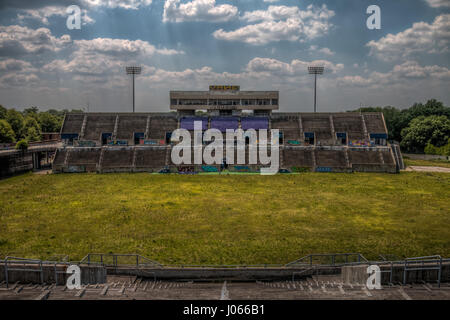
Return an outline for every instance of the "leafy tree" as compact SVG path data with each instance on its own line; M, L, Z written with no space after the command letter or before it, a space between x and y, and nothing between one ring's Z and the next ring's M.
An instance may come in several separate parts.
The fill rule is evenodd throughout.
M5 108L1 105L0 106L0 119L5 119L6 117L7 109Z
M432 100L428 100L426 104L424 105L420 103L415 103L412 107L408 109L408 118L411 119L411 120L420 116L424 116L439 115L444 115L448 117L450 117L450 109L449 107L445 107L442 102L440 102L435 99L430 99Z
M41 112L38 117L42 132L59 132L62 124L62 120L61 120L56 116L52 114L49 112Z
M385 119L387 128L389 133L389 139L397 141L401 141L401 130L405 127L402 127L401 116L401 111L398 109L394 107L390 106L385 106L382 111Z
M39 133L40 129L40 126L38 122L34 117L28 116L24 119L24 129L25 131L29 129L31 127L36 128Z
M37 128L35 127L30 127L26 129L25 133L25 137L27 141L33 142L40 141L41 139L41 135Z
M24 109L23 113L24 117L33 117L34 119L38 119L38 117L39 109L36 107L35 106L28 108Z
M23 137L24 118L23 118L22 114L14 109L9 109L6 114L6 119L11 126L15 134L15 136L17 140Z
M407 109L401 110L391 106L379 107L366 107L360 108L354 111L361 112L382 112L384 116L389 135L389 139L398 141L402 141L402 130L408 127L413 119L422 116L428 117L433 115L450 117L450 107L445 107L442 102L440 102L435 99L430 99L424 104L420 103L416 103L411 107Z
M447 144L441 147L437 147L433 145L430 142L425 148L425 153L428 154L437 155L450 156L450 139L449 139Z
M423 153L425 148L429 144L438 147L445 145L450 137L450 119L445 116L439 116L433 115L428 117L423 116L413 119L408 127L402 130L401 134L402 136L401 147L409 152L416 152Z
M11 126L6 120L1 120L0 118L0 143L13 143L16 141L15 138L15 134Z
M23 150L21 151L27 150L29 145L28 146L28 142L24 139L23 139L19 141L18 141L15 148L18 150Z

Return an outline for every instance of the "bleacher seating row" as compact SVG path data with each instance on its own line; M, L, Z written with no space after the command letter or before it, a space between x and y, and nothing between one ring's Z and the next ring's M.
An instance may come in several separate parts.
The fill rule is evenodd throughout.
M236 129L240 127L244 130L252 129L278 129L282 131L285 140L304 140L304 133L314 133L318 145L336 145L336 133L346 133L348 141L368 140L370 134L380 134L386 133L386 127L381 113L358 114L360 113L308 114L293 113L289 114L273 114L269 117L193 117L184 117L178 118L176 114L171 113L163 114L119 114L67 114L61 132L62 136L73 135L78 136L79 140L90 141L97 141L100 147L103 133L110 134L112 138L127 141L128 145L135 145L135 134L139 133L149 139L166 140L166 134L180 127L189 130L194 130L194 121L201 121L203 130L210 128L215 128L224 132L228 129Z
M67 114L62 129L62 137L70 137L77 141L74 148L65 148L58 150L54 163L54 170L60 172L95 171L99 172L118 171L156 171L174 169L175 165L171 163L170 133L179 128L194 130L194 121L201 121L203 130L210 128L216 128L223 132L227 129L279 129L281 133L280 158L280 169L295 171L299 168L323 172L336 171L367 171L394 172L397 168L396 160L393 156L390 148L376 145L368 138L381 139L388 135L382 113L322 113L318 114L304 113L274 113L269 116L232 116L212 117L178 116L174 113L153 113L131 114L113 113L109 114ZM246 150L245 164L253 170L267 166L260 163L249 164L248 146ZM182 168L186 173L195 170L213 170L205 163L197 168ZM237 166L237 151L235 147L234 154L234 162ZM114 140L105 147L105 139ZM226 158L226 148L222 156Z
M58 150L53 164L55 172L76 171L98 171L102 172L115 171L148 171L157 172L166 167L177 167L171 161L170 155L172 151L171 147L132 147L113 148L109 147L97 148L67 148ZM327 171L358 171L359 167L366 171L370 171L371 165L389 172L395 172L396 164L390 148L351 148L343 147L339 149L330 149L322 147L280 147L280 169L307 168L311 171L320 168L331 168ZM258 155L255 163L250 163L248 146L244 151L245 157L243 163L238 163L238 149L233 149L233 164L228 159L228 164L237 166L247 165L256 168L267 166L261 163ZM228 158L228 150L224 149L221 159ZM201 166L209 166L204 160ZM195 156L191 153L191 161L193 162ZM222 162L212 165L218 167ZM270 156L270 149L268 149L267 155Z

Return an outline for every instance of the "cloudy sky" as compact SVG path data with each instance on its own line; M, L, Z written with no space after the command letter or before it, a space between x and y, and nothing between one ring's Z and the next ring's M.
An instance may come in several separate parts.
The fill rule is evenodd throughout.
M56 109L89 107L89 111L131 111L130 79L125 75L124 66L131 64L143 65L143 71L136 84L136 111L168 111L169 90L207 90L210 84L240 85L242 90L280 90L280 111L311 111L313 107L313 80L307 73L308 64L323 64L327 71L319 80L319 111L344 111L364 105L408 107L415 102L422 102L435 97L450 106L450 0L191 0L42 0L38 1L0 0L0 105L21 109L31 106ZM373 3L381 7L381 30L368 30L366 8ZM82 12L81 30L68 30L66 8L71 5L78 5Z

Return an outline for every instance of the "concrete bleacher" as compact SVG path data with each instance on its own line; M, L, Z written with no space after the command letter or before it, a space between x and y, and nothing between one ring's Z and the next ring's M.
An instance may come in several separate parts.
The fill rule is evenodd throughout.
M286 148L286 147L282 149L283 156L283 160L282 167L286 168L297 167L303 167L312 168L314 167L313 150L312 148L307 149L305 148L300 148L292 147Z
M166 133L170 132L170 133L177 129L178 125L178 120L175 115L174 117L166 116L168 117L160 116L151 116L150 119L149 132L148 139L152 139L165 140L166 138Z
M101 154L101 149L97 148L73 148L69 150L68 164L71 165L95 165L99 162L100 152Z
M105 148L104 151L102 162L101 161L102 170L108 168L108 169L113 168L130 168L133 166L133 162L134 150L131 148Z
M57 150L55 157L53 161L53 165L59 166L63 166L65 161L65 156L66 158L67 151L63 149L59 149L61 150Z
M141 171L158 172L169 167L174 173L180 168L171 162L171 143L168 138L175 129L180 128L192 130L194 120L200 120L203 124L203 129L216 128L223 132L227 129L278 129L282 132L283 142L280 146L280 168L290 170L298 168L324 172L332 171L339 172L357 171L372 172L395 172L397 159L393 158L390 146L368 144L370 134L382 135L387 133L382 113L370 113L366 114L354 113L274 113L269 116L251 116L246 114L241 116L184 116L173 113L144 113L140 114L122 113L67 114L61 132L79 135L82 142L95 142L96 147L74 141L74 148L59 149L54 162L54 170L59 173L73 170L106 172L117 171ZM245 152L245 164L237 164L237 148L234 152L234 166L248 166L253 172L266 165L260 164L258 156L257 164L249 164L248 145ZM127 148L120 145L97 147L102 145L102 137L104 133L111 134L111 138L120 141L126 140L128 144ZM144 140L156 140L157 143L135 146L135 133L139 133ZM347 144L336 137L339 132L341 138L344 132L347 137ZM314 133L314 142L308 145L306 137ZM203 165L191 165L199 172L207 164L203 161ZM220 163L212 166L219 169ZM226 148L222 156L226 158Z
M335 132L346 132L348 140L363 140L368 139L368 137L364 130L362 116L358 113L350 113L346 114L337 114L333 116L333 120L334 124Z
M56 153L61 153L61 158L64 154L65 162L61 159L63 158L58 159L58 163L63 163L59 169L64 172L66 171L71 172L95 172L100 159L101 152L101 148L72 148L68 149L61 149ZM55 164L54 167L55 170Z
M335 139L334 135L331 130L332 126L330 122L330 118L329 114L319 115L310 114L302 116L303 132L315 132L315 138L320 145L333 145Z
M376 151L369 151L362 149L359 150L353 149L348 150L349 158L350 163L355 164L381 164L383 163L381 158L380 157L380 153Z
M342 150L322 150L318 149L314 151L315 153L316 167L321 167L340 168L344 168L348 167L348 166L344 152L346 151Z
M367 114L363 114L368 132L371 133L385 133L386 131L385 123L383 117L382 113L369 113Z
M147 117L143 116L137 116L123 115L118 117L118 122L116 138L118 140L127 140L129 145L134 144L134 133L145 133L147 121Z
M70 134L75 133L79 134L81 131L82 126L84 118L84 114L67 114L65 117L61 132L63 134Z
M163 168L166 164L167 147L149 147L147 148L136 148L135 165L136 169L153 168L158 169Z
M279 129L283 134L284 141L294 140L297 141L303 141L304 137L301 135L300 120L298 116L294 115L272 115L271 124L271 129Z
M93 114L95 115L88 115L86 125L82 139L90 141L101 141L101 137L103 133L108 133L113 134L115 125L116 115L99 115Z
M392 154L391 150L386 150L388 151L381 151L381 152L383 159L384 163L390 165L395 165L395 161Z

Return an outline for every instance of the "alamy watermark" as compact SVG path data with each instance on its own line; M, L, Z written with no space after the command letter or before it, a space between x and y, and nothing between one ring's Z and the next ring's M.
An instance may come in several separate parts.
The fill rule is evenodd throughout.
M171 141L177 143L172 149L171 157L172 161L175 165L188 165L192 164L199 165L205 164L210 165L222 165L225 161L227 165L235 165L235 159L234 152L237 151L237 165L269 165L269 167L261 168L261 175L273 175L279 172L279 129L274 129L270 130L271 136L269 141L268 130L264 129L258 130L250 129L245 131L241 129L226 129L225 140L221 131L217 129L209 129L203 132L201 121L194 121L194 136L192 141L191 132L185 129L177 129L172 134ZM246 145L248 145L248 156L249 160L246 164ZM224 159L224 148L226 151L226 156ZM211 142L205 146L204 142Z
M66 285L69 290L77 289L81 289L81 270L79 266L75 265L71 265L67 268L66 273L70 275L66 281Z
M377 30L381 29L381 10L379 6L375 5L371 5L367 8L366 13L368 14L372 14L367 18L366 25L369 30L371 30L377 29Z
M377 290L382 289L381 282L381 270L379 266L375 265L369 265L367 269L367 274L369 274L369 276L366 283L366 287L370 290L377 289Z
M75 5L70 5L72 6L67 7L66 12L68 15L68 17L66 21L66 25L69 30L77 29L80 30L81 28L81 10L79 6Z

